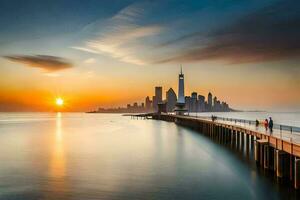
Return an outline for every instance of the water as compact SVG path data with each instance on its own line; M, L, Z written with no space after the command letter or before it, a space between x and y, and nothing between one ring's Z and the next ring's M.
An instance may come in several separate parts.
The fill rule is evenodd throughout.
M43 199L67 200L112 199L218 199L296 199L296 194L294 190L274 182L274 180L258 171L251 161L228 147L215 143L208 138L192 130L167 122L151 120L132 120L117 114L49 113L1 113L0 121L0 200L32 200Z

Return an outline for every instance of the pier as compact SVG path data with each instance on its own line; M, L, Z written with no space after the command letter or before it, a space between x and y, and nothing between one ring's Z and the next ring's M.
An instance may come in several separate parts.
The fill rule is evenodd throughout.
M147 114L141 114L131 115L132 118L139 119L150 119L161 120L171 122L194 129L214 140L222 144L227 144L239 150L245 151L247 154L252 151L254 154L254 158L258 166L259 166L265 170L272 171L277 178L287 180L291 182L295 189L300 189L300 134L297 134L298 130L298 127L293 127L289 128L281 127L274 129L272 133L266 130L262 127L257 127L249 121L243 120L230 120L222 118L217 118L216 120L206 117L199 117L182 115L178 115L162 113L151 113Z

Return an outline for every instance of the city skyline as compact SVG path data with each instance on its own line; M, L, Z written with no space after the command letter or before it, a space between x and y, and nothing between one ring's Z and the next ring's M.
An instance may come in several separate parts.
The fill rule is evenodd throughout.
M207 95L207 99L203 95L196 92L192 92L190 96L184 94L185 88L184 81L185 83L184 74L181 66L178 76L178 91L177 95L172 87L165 91L165 99L163 95L164 91L162 86L154 86L154 95L150 98L151 95L146 96L144 102L140 102L128 103L126 107L121 106L114 108L108 108L106 109L100 106L95 110L87 111L90 113L145 113L163 111L159 109L159 104L161 105L161 109L165 112L169 113L170 112L174 113L179 112L182 114L186 112L225 112L236 111L230 107L225 101L220 101L217 96L213 96L210 91Z
M203 95L212 91L237 110L300 111L300 67L299 29L300 15L298 11L300 2L296 0L277 0L231 1L221 0L216 2L207 0L201 1L154 1L114 0L110 1L48 0L42 1L32 0L21 2L16 0L0 1L0 75L0 111L56 111L55 99L60 98L64 99L63 111L83 111L90 110L100 105L105 108L122 106L129 102L144 101L144 97L153 92L152 88L158 85L177 91L177 82L174 78L180 64L185 65L184 72L187 79L185 93L190 95L194 90Z

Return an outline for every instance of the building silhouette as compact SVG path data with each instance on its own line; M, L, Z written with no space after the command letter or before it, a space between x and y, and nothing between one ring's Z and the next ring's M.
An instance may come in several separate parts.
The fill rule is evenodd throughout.
M191 97L189 96L185 96L185 107L187 111L191 111Z
M155 96L153 98L153 107L154 111L157 111L158 109L158 103L162 103L162 87L160 86L156 86L155 89Z
M184 75L182 71L182 67L181 66L181 71L178 77L178 97L175 109L174 110L178 115L182 115L184 114L186 110L185 106L185 102L184 87Z
M210 111L212 110L212 95L209 91L208 95L208 99L207 104L208 105L207 110Z
M180 104L184 104L185 102L184 86L184 74L182 72L182 67L181 69L181 73L179 74L179 78L178 93L178 98L177 103Z
M173 112L174 109L177 101L177 97L176 94L172 88L170 88L166 93L166 100L167 106L166 108L167 112Z
M155 86L155 95L159 104L160 103L162 102L162 87L161 86L157 86L156 88Z
M201 95L198 95L198 112L204 112L205 110L205 96Z
M198 107L197 103L198 105L197 98L197 93L196 92L192 92L191 95L191 100L190 98L191 104L190 103L191 108L190 106L190 112L197 112Z
M145 99L145 106L146 110L150 111L152 107L152 102L149 97L148 95Z

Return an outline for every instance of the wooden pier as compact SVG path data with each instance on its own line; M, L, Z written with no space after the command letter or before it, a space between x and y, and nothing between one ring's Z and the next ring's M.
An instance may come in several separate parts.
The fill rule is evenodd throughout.
M266 170L271 170L278 178L291 181L295 189L300 189L300 145L290 140L285 139L274 134L268 134L258 130L253 130L252 128L245 126L245 127L220 121L216 121L188 116L153 113L149 114L145 114L131 115L132 118L143 119L147 119L151 118L156 120L160 120L177 123L177 124L192 128L220 143L225 144L229 144L234 147L244 150L249 153L249 152L254 150L254 158L258 166Z

